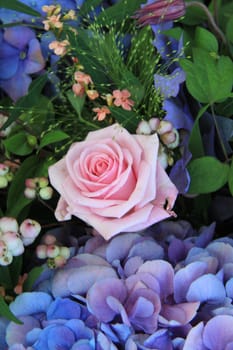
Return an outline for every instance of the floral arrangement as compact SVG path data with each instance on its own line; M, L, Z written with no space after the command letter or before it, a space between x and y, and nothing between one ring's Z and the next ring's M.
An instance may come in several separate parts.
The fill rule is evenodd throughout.
M232 5L225 0L212 2L173 0L140 1L120 0L49 0L27 1L8 0L0 3L0 99L0 203L0 349L20 350L73 349L112 349L205 350L230 349L233 343L232 283L233 183L233 135L232 102L233 68Z

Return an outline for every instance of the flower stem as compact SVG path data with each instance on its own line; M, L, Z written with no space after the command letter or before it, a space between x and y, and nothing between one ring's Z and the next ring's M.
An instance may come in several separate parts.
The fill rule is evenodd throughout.
M205 13L213 30L218 38L225 44L227 43L227 41L224 34L223 33L216 23L214 18L210 11L209 10L206 5L198 1L189 1L191 2L186 2L186 8L193 6L200 7Z

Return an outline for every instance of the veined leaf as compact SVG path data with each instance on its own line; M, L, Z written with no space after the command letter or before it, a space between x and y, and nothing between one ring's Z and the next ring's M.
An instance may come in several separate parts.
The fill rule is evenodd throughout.
M213 157L206 156L192 160L188 165L188 169L191 179L189 191L190 194L199 194L210 193L216 191L225 185L228 181L229 167L227 164L222 163Z

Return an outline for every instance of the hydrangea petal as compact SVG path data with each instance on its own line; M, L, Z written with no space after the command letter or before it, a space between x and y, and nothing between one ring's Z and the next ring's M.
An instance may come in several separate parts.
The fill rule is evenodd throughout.
M16 343L27 345L26 342L26 336L28 332L34 328L39 328L40 326L40 322L36 319L34 317L28 316L24 316L20 317L20 319L23 323L22 325L11 322L10 323L7 328L6 333L6 339L8 346L10 346Z
M52 297L48 294L43 292L26 292L17 296L17 297L10 305L10 309L15 316L22 316L31 314L32 315L41 312L46 312L48 308L48 307L52 301Z
M209 320L206 325L203 332L203 342L206 347L212 349L217 350L221 350L226 348L227 344L233 342L233 317L228 315L219 315Z
M107 322L111 321L114 317L116 313L109 305L107 302L107 298L111 296L122 302L125 300L127 293L126 288L122 280L114 278L109 278L101 281L97 281L88 291L87 296L87 302L88 308L97 318L103 322Z
M215 275L209 274L207 274L200 277L193 282L191 284L187 292L187 293L186 297L188 301L194 301L207 302L207 301L215 303L219 303L223 302L226 296L226 292L223 284Z

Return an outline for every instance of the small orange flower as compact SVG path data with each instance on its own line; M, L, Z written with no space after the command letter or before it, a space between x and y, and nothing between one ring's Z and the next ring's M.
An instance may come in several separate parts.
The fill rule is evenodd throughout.
M91 79L90 75L84 73L80 71L76 71L78 72L75 72L74 76L75 80L80 84L83 84L88 85L89 83L93 83L92 79Z
M41 22L44 24L44 28L45 30L49 30L53 28L63 29L61 28L63 28L63 24L60 20L61 15L60 14L58 15L53 15L47 18L48 19Z
M102 106L101 108L97 107L98 108L93 108L93 110L96 114L97 113L95 117L93 118L96 119L99 121L103 121L109 113L110 115L111 113L108 107L106 106Z
M131 110L133 105L134 105L134 101L128 98L131 96L130 92L126 89L123 90L114 90L113 93L114 102L113 102L115 106L120 107L120 105L123 109L127 110Z
M59 5L46 5L42 6L42 11L48 14L48 16L54 15L58 14L61 10L61 6Z
M90 89L86 91L86 93L90 100L94 100L99 97L99 95L98 91Z
M72 89L73 91L76 96L83 96L85 92L85 90L84 86L78 83L74 84L73 83Z
M59 56L64 56L62 55L66 54L67 50L67 46L71 45L70 44L68 40L64 40L60 42L55 40L56 41L52 41L49 45L49 48L52 50L54 50L54 53Z

